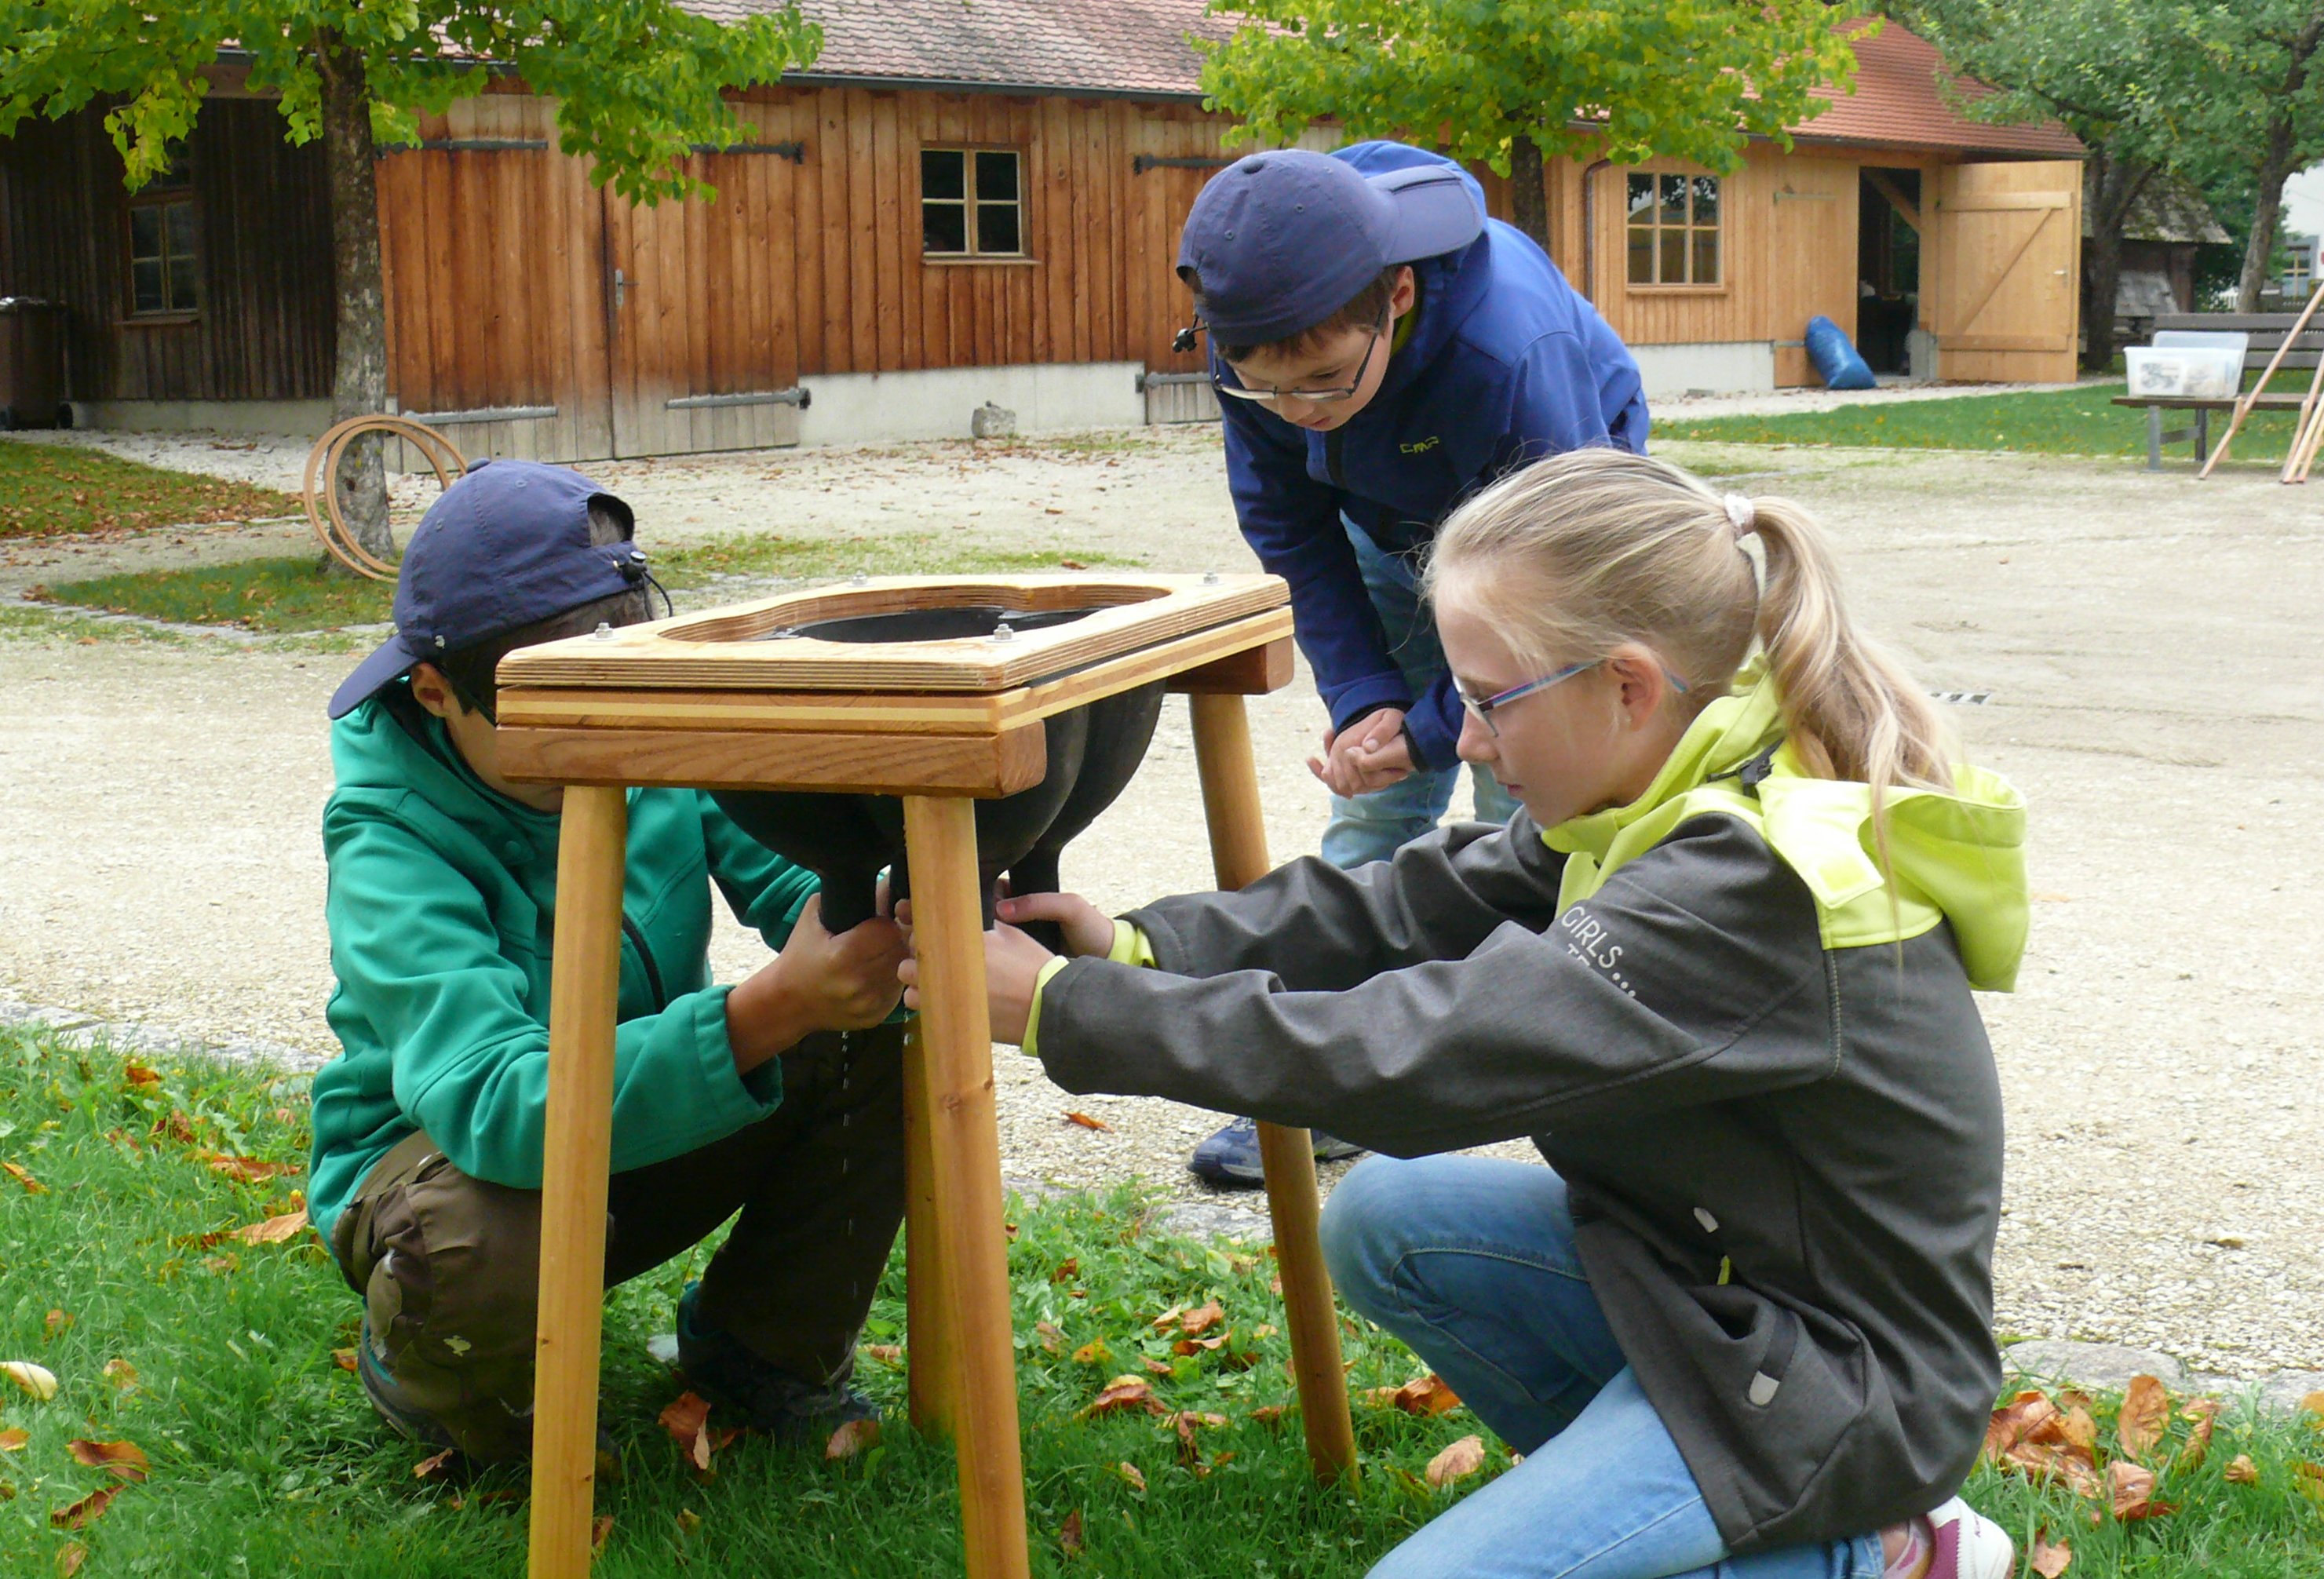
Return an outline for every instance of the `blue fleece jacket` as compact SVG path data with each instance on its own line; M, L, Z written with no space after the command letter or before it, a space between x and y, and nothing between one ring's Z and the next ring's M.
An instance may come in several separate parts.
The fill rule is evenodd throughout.
M1296 633L1336 729L1386 706L1405 708L1410 744L1421 766L1452 765L1461 712L1448 674L1416 698L1391 656L1340 519L1344 515L1387 551L1415 556L1433 540L1437 526L1468 494L1510 468L1549 454L1609 442L1643 452L1648 421L1638 369L1619 338L1532 240L1510 226L1488 218L1483 234L1466 248L1414 264L1419 291L1417 324L1393 355L1378 393L1350 421L1328 433L1308 432L1246 401L1222 401L1228 476L1240 529L1266 568L1289 582ZM1370 141L1333 153L1368 174L1445 160L1399 143ZM1234 375L1213 350L1213 373L1231 383ZM1484 208L1482 188L1464 175L1472 200Z

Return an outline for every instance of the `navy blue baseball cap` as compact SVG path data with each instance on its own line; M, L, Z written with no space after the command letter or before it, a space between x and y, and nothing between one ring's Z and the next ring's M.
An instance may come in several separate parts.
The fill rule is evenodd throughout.
M1176 271L1200 274L1200 309L1215 344L1259 345L1287 339L1330 318L1388 266L1457 251L1477 239L1484 223L1458 166L1434 162L1365 175L1345 161L1307 150L1282 150L1245 156L1211 180L1199 193L1182 233Z
M341 684L329 703L329 717L340 718L420 661L431 660L512 630L637 587L648 578L645 555L632 543L635 517L627 504L575 470L523 460L478 461L437 499L411 536L402 558L392 609L393 633ZM602 506L622 528L618 542L593 543L589 516L592 504Z

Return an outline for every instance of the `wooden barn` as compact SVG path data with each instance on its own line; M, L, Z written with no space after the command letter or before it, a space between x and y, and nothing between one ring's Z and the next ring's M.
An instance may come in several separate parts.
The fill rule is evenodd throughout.
M468 452L581 458L798 443L964 435L984 402L1011 409L1026 431L1213 415L1198 358L1169 349L1189 304L1171 269L1179 224L1203 182L1226 161L1227 117L1203 110L1187 34L1218 28L1199 0L808 0L827 37L815 69L738 97L748 140L692 162L717 199L640 208L588 183L586 162L557 152L554 106L508 78L425 125L420 144L383 152L379 187L394 403L446 428ZM1952 113L1930 47L1894 26L1860 49L1858 90L1798 131L1794 150L1755 143L1738 171L1558 161L1545 172L1553 254L1637 350L1653 395L1810 383L1801 339L1818 312L1859 336L1877 368L1951 379L2070 379L2077 330L2081 151L2057 127L1985 127ZM318 432L326 420L333 344L320 150L286 145L276 105L250 96L226 60L171 178L129 195L95 109L0 140L0 292L58 300L69 310L69 392L94 424ZM1493 208L1507 215L1506 183L1486 176Z

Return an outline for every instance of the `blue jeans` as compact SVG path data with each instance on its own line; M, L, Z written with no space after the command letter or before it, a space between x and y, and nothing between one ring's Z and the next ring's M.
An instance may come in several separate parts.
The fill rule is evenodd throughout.
M1461 769L1457 764L1419 770L1394 784L1359 798L1332 796L1330 817L1320 845L1323 858L1343 870L1389 858L1400 846L1433 830L1448 808ZM1390 652L1417 700L1446 669L1446 661L1433 618L1424 607L1416 577L1406 559L1382 551L1360 528L1342 519L1370 597L1383 627ZM1505 824L1518 807L1486 768L1471 766L1478 818Z
M1371 1570L1372 1579L1878 1579L1884 1565L1878 1535L1731 1557L1671 1435L1637 1381L1591 1290L1577 1254L1564 1184L1552 1169L1515 1161L1447 1155L1406 1161L1375 1157L1354 1168L1333 1193L1323 1217L1322 1242L1333 1281L1349 1305L1398 1337L1448 1382L1485 1425L1526 1457L1409 1537Z

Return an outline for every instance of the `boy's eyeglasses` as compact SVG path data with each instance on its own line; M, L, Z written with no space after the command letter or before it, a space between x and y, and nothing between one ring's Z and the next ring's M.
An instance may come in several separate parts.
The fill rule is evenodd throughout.
M1363 359L1360 362L1351 383L1343 387L1319 389L1299 389L1263 388L1227 383L1214 367L1211 376L1215 389L1222 395L1251 402L1273 402L1288 397L1310 403L1323 404L1345 401L1355 396L1367 374L1370 363L1386 333L1390 311L1385 305L1372 329Z
M1463 706L1496 739L1501 734L1491 714L1520 697L1553 688L1565 680L1599 666L1605 660L1595 660L1570 665L1546 677L1526 682L1487 697L1476 698L1456 686L1455 692ZM1665 669L1665 679L1677 693L1684 695L1689 688L1680 678Z

